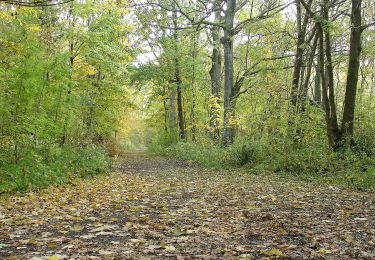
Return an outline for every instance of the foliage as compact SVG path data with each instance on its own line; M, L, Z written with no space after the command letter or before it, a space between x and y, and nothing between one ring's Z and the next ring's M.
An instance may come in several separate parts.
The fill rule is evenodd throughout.
M298 23L297 14L288 8L279 12L265 11L276 2L262 1L246 1L235 11L233 43L233 55L229 55L223 44L215 45L214 32L216 27L220 39L225 31L223 24L213 20L215 1L201 2L194 7L189 1L179 0L179 13L175 21L180 27L174 30L171 1L155 0L155 8L149 9L146 4L138 6L135 12L140 31L142 42L152 42L150 54L154 57L134 68L132 82L137 85L139 93L145 97L145 123L148 128L144 136L151 151L213 167L248 167L253 172L275 172L294 176L320 178L330 177L340 179L340 183L360 189L362 184L368 189L373 186L370 173L374 166L374 117L374 61L373 30L364 30L362 38L362 49L356 94L354 117L354 136L350 141L339 134L346 127L338 125L334 134L338 140L342 139L342 149L335 151L335 140L327 142L327 132L335 126L326 122L326 109L322 104L322 83L318 61L318 37L314 34L319 23L323 23L324 37L330 37L332 47L322 45L325 57L329 53L333 61L332 93L328 95L337 112L337 122L342 122L345 97L355 96L346 87L349 62L347 52L350 48L351 17L342 15L350 9L351 1L347 1L328 11L329 17L317 16L309 20L305 7L299 3L301 11L301 22L306 21L304 25ZM177 67L181 75L183 119L188 140L180 140L178 133L177 111L175 73ZM228 124L235 129L235 141L227 147L221 147L224 126L223 113L229 107L233 108ZM215 82L212 77L215 49L221 54L220 93L213 97ZM363 0L362 11L362 24L371 24L373 4ZM229 91L226 87L232 79L227 80L225 71L232 70L234 75L233 82L236 87ZM293 105L294 72L300 74L297 84L297 102ZM311 10L317 14L321 13L319 2L311 1ZM225 107L225 97L237 91L238 95L231 97L230 106ZM323 70L327 70L328 58L324 57ZM197 26L191 21L201 19L202 26ZM302 36L302 27L306 27L306 35ZM298 72L297 60L303 64ZM298 50L303 52L301 58L297 57ZM227 10L223 9L221 15L227 15ZM351 185L349 179L358 184ZM365 185L363 178L369 181ZM211 123L216 121L216 127ZM258 16L264 12L268 14Z
M115 134L120 131L121 123L127 120L130 113L126 108L130 107L129 91L126 86L127 78L127 65L132 59L132 54L124 35L132 30L123 19L126 11L116 5L115 1L110 0L100 3L86 1L82 3L73 2L68 4L36 8L0 6L0 163L1 192L18 190L23 191L53 183L67 182L71 177L94 175L108 170L107 153L101 149L106 148L112 156L119 140ZM121 139L127 138L122 134Z
M150 146L150 151L157 154L178 158L180 160L194 162L203 166L217 168L242 168L250 174L266 174L273 173L292 178L303 179L310 182L319 182L327 184L333 184L356 190L375 190L375 180L374 172L375 168L374 157L369 155L364 152L360 153L348 149L340 154L330 151L326 144L314 140L306 145L297 145L291 139L288 143L285 138L268 142L261 140L249 140L246 138L236 140L234 144L226 148L211 144L202 144L186 142L181 142L174 144L170 142L164 142L159 140L165 140L166 136L164 136Z
M31 150L18 164L6 164L1 167L0 172L0 193L8 193L18 191L28 191L45 187L52 184L61 184L69 182L76 178L96 175L109 172L110 164L106 151L99 147L88 147L84 149L77 150L72 147L65 147L62 149L57 149L51 157L47 160Z

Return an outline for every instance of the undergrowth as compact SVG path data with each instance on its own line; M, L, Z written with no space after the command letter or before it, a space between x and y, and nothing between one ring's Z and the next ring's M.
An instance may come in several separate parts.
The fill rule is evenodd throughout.
M253 174L277 174L281 176L312 182L318 182L323 184L339 186L355 190L366 191L375 191L375 156L368 139L366 146L358 144L355 149L351 148L344 149L339 153L335 153L329 150L323 142L310 143L306 144L302 143L297 144L292 141L288 142L284 139L268 141L257 140L239 139L234 143L228 147L223 148L222 146L205 143L180 142L173 144L159 140L166 137L160 137L158 142L151 144L149 148L150 152L166 156L171 156L181 160L190 161L206 167L230 169L231 168L241 168L247 172Z
M83 148L78 150L68 146L57 149L51 152L48 157L44 157L34 151L28 152L23 159L16 163L0 164L0 194L4 193L23 192L37 189L49 186L49 185L66 183L76 178L92 176L108 172L110 167L110 162L106 151L100 147L94 146Z

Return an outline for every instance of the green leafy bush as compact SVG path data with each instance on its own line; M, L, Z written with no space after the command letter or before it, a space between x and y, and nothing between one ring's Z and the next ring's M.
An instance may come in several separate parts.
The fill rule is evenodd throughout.
M264 160L266 153L265 146L259 141L252 141L244 139L239 139L226 149L223 149L223 153L222 164L230 166L243 166L247 164L253 166Z
M1 165L0 170L0 193L5 193L19 191L26 191L44 187L53 184L60 184L65 183L74 178L81 177L91 176L108 172L109 168L109 160L106 151L99 147L93 146L78 150L68 146L58 150L47 160L33 151L31 151L17 164L9 164Z

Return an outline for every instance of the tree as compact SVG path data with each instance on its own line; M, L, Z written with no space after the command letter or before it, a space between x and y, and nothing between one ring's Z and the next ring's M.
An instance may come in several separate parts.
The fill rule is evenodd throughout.
M235 133L235 128L232 121L235 115L235 109L233 97L234 79L234 61L233 44L235 32L234 29L234 19L236 11L236 0L227 0L226 3L227 7L225 13L225 26L223 27L224 35L222 39L222 42L224 50L224 122L222 140L223 145L229 144L233 142Z
M211 31L212 39L212 50L210 75L211 79L211 89L210 112L210 132L214 140L218 141L220 136L220 126L219 113L221 85L221 55L220 32L220 27L216 25L212 25ZM221 23L221 6L222 0L216 0L214 4L214 10L215 8L214 17L214 23Z
M344 139L348 139L352 142L354 130L354 123L356 95L357 91L358 74L360 63L360 56L362 48L361 39L362 32L365 28L362 24L361 10L362 0L351 0L351 27L350 40L349 61L347 75L345 96L343 116L341 128L342 134Z
M340 128L338 123L334 84L333 65L332 58L331 39L329 25L329 12L330 2L325 0L321 8L322 20L317 22L318 27L320 51L319 66L320 64L320 75L323 92L323 102L326 116L327 132L328 140L331 147L335 150L340 149L346 140L353 141L354 116L358 77L359 61L361 50L361 35L364 29L371 25L362 26L361 9L362 0L355 0L351 1L351 27L349 53L349 59L344 104L343 116L342 123ZM314 14L304 0L301 0L308 13ZM325 60L322 53L324 48ZM326 46L323 47L323 41ZM324 63L326 64L323 69Z

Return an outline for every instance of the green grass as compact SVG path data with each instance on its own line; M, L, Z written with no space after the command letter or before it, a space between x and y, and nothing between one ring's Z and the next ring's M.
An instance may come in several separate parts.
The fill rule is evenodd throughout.
M174 157L180 160L191 161L205 167L230 169L237 168L250 174L271 174L286 178L296 179L302 181L318 183L322 185L332 185L354 190L365 191L375 191L375 159L364 153L353 152L349 150L339 154L331 152L325 147L319 143L315 147L305 146L294 146L293 144L279 143L269 144L258 141L248 142L250 141L239 140L229 147L225 148L213 145L202 145L186 142L182 142L164 147L162 146L154 146L149 150L153 153L170 157Z

